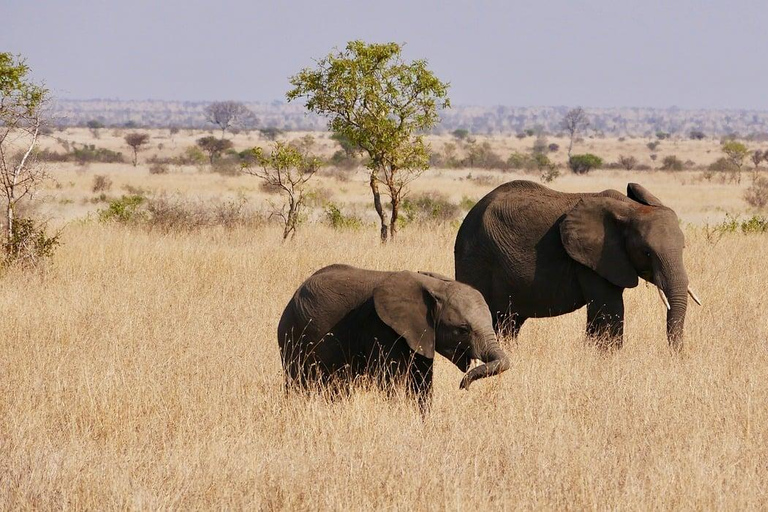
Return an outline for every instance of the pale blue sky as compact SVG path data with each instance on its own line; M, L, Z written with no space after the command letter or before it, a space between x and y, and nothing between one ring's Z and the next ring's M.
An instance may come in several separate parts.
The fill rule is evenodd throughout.
M452 83L450 94L454 104L541 106L547 105L624 106L768 109L768 2L764 0L661 0L398 1L287 1L283 2L164 0L99 1L91 0L0 0L0 50L23 54L34 71L60 98L89 98L270 101L284 98L289 76L351 39L379 42L392 41L406 43L407 58L426 58L439 77Z

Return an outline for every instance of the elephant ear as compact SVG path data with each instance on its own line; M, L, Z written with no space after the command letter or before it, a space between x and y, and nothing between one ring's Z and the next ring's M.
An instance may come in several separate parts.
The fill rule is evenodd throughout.
M395 273L384 280L374 289L373 294L374 306L379 318L399 335L405 339L411 349L423 356L429 358L434 358L435 348L435 334L432 313L436 304L436 300L427 283L427 279L413 272L404 271Z
M573 209L566 214L560 226L561 240L567 252L573 259L591 269L605 279L617 286L624 288L632 288L638 285L638 276L625 249L625 243L621 223L629 216L628 206L621 201L607 197L585 197L580 200Z
M664 206L662 202L657 197L652 194L644 187L635 183L629 183L627 187L627 196L637 202L650 206Z

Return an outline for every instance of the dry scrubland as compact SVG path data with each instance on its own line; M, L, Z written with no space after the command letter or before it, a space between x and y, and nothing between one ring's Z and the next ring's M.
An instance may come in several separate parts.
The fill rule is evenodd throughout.
M552 185L562 190L596 190L637 180L675 208L686 223L688 271L705 307L689 307L684 354L670 355L664 336L664 310L654 289L643 285L628 291L625 349L610 355L600 353L583 340L585 312L527 322L516 346L508 346L513 367L500 377L477 382L467 393L458 389L461 373L443 359L437 359L433 410L424 420L412 404L365 389L337 402L284 395L275 332L280 312L297 285L311 272L333 261L380 269L427 269L452 275L455 225L405 228L396 242L380 248L375 228L337 232L321 224L304 225L295 241L283 244L276 226L229 230L210 228L184 233L169 233L94 222L69 222L63 233L63 243L47 269L31 275L12 272L2 275L0 341L0 509L248 508L301 510L440 509L759 509L768 500L768 349L766 235L729 234L709 238L698 224L725 211L746 213L739 186L697 182L694 173L636 173L601 171L587 177L566 176ZM101 206L88 202L93 173L110 174L117 190L127 184L189 195L247 193L259 201L253 177L228 178L186 169L166 175L148 175L146 168L94 165L84 169L69 165L52 169L60 184L43 192L39 209L68 220ZM416 182L416 190L439 189L452 197L480 197L494 186L463 179L467 171L439 171ZM345 201L366 201L362 179L339 184L327 177L319 181ZM521 176L487 173L498 181Z

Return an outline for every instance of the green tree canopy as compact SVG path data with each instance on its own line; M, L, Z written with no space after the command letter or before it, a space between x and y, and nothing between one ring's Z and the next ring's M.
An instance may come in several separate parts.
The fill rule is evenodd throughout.
M289 79L293 87L287 94L288 101L305 98L307 110L329 117L329 130L344 137L369 156L370 182L375 207L381 221L381 239L386 242L388 232L393 237L397 228L398 208L407 184L428 168L428 149L420 133L433 127L439 121L438 110L451 106L447 97L448 84L440 81L428 68L425 60L404 61L401 54L402 48L397 43L369 44L359 40L349 42L344 49L335 51L319 60L315 69L306 68ZM390 197L391 214L388 222L382 206L378 186L380 182L384 184Z

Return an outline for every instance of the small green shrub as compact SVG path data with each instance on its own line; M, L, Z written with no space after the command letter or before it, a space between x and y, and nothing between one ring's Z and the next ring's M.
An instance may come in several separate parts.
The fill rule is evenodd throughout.
M123 195L121 198L110 201L106 209L99 211L99 220L102 222L108 222L131 223L145 218L145 212L140 209L146 199L143 195Z
M401 217L404 224L415 223L444 223L453 221L457 219L462 212L458 205L450 202L445 195L438 193L431 193L429 194L420 194L404 200L401 206L403 214Z
M326 204L324 211L328 222L332 228L342 230L358 230L363 226L363 222L359 217L352 215L345 215L336 204L330 202Z
M739 216L734 216L730 214L726 214L726 219L721 223L711 227L707 226L707 231L723 234L724 233L736 233L740 232L744 234L759 234L768 233L768 218L758 215L753 216L745 220L741 220Z
M28 218L16 218L13 223L11 237L4 245L4 266L16 265L27 268L37 266L42 260L52 257L55 251L56 247L60 245L59 233L52 236L47 235L45 225L37 223L33 220Z
M593 154L587 153L588 154L575 155L571 156L568 162L569 167L575 174L585 174L593 169L601 167L603 164L603 160L599 157Z

